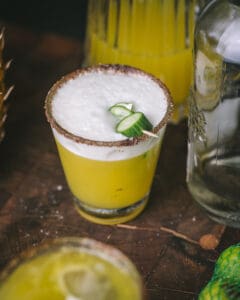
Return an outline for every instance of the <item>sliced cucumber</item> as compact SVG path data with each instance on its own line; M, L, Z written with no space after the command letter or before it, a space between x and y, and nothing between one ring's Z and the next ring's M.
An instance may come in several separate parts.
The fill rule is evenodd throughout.
M121 119L126 117L133 113L132 111L125 107L120 105L115 105L111 107L110 107L109 111L115 116Z
M135 137L140 136L143 134L143 130L152 130L152 125L148 119L147 119L143 113L139 112L135 112L127 116L118 123L116 127L116 131L128 137Z
M155 138L159 137L156 135L148 130L152 130L153 126L143 113L139 112L134 112L132 103L123 102L119 102L109 108L109 111L120 120L116 127L116 131L128 137L134 137L141 136L143 133Z
M124 102L120 102L114 105L115 106L120 106L124 107L129 110L132 111L133 109L133 104L131 103Z

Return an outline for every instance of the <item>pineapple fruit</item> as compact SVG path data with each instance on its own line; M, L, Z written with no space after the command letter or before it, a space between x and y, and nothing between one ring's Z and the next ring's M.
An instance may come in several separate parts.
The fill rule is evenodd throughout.
M13 86L8 89L5 88L4 79L5 75L5 71L9 68L11 61L10 61L5 64L3 60L4 39L4 29L2 29L0 33L0 143L4 136L4 123L6 119L7 113L7 105L6 101L13 88Z
M213 275L210 281L204 288L199 295L198 300L240 300L240 242L239 244L233 245L229 247L225 250L222 253L219 257L216 263Z

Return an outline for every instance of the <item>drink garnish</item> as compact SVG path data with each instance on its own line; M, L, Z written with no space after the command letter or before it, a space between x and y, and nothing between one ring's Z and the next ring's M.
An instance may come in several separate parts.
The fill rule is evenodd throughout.
M132 105L127 103L119 103L115 105L110 107L109 110L112 114L120 119L121 119L128 116L133 113L132 110Z
M131 111L132 111L133 107L133 104L132 103L124 102L120 102L114 105L115 106L119 106L124 107Z
M158 138L158 135L157 135L152 132L151 131L153 127L151 123L144 114L145 113L139 112L134 112L133 107L134 106L130 103L120 102L110 107L109 111L115 116L119 118L120 120L118 124L116 126L116 132L120 133L130 138L131 137L138 137L142 135L143 134L149 135L149 136Z
M117 124L116 129L117 132L122 134L128 137L135 137L140 136L143 134L142 130L150 130L152 129L152 125L148 120L143 113L139 112L136 112L124 118Z

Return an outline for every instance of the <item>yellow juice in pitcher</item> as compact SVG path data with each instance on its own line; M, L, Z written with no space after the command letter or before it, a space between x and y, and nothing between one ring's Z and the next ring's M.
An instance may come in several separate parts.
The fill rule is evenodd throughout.
M175 113L172 120L178 121L186 106L186 101L191 83L192 79L192 51L194 20L195 16L194 12L195 4L195 0L166 0L162 1L156 0L111 1L107 0L91 1L89 3L87 36L86 43L86 65L92 65L99 63L115 63L126 64L140 68L155 75L163 81L169 88L175 104Z
M170 116L172 107L169 93L165 86L156 78L138 69L126 66L116 65L101 65L101 66L79 70L63 78L51 90L46 101L46 113L52 127L66 179L74 197L75 204L81 215L91 221L103 224L112 224L129 221L141 212L147 203L152 184L167 120ZM149 119L153 126L151 130L134 137L128 137L116 130L117 126L121 122L118 117L110 112L110 108L116 107L116 103L123 103L132 106L131 110L124 108L130 116L143 115ZM125 120L124 116L121 120Z

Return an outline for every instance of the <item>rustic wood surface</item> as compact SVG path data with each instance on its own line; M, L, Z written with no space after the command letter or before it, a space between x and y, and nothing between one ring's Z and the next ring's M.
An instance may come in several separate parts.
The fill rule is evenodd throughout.
M193 201L187 189L185 181L185 173L187 146L187 126L184 120L178 125L169 125L164 140L163 146L154 181L149 204L141 216L122 226L103 226L90 223L81 218L73 207L72 196L67 187L50 129L45 117L43 108L45 96L53 83L63 75L79 67L83 56L82 42L50 34L41 34L6 24L6 49L4 55L6 60L12 58L13 62L6 79L8 85L14 84L15 88L9 100L10 105L6 127L6 136L0 147L0 270L4 267L10 260L22 251L30 247L35 247L46 239L65 236L73 236L90 237L117 247L133 260L142 275L147 291L149 300L166 299L196 299L201 288L211 276L215 260L223 249L239 240L240 236L239 230L227 228L210 220ZM208 242L200 245L199 240L204 236ZM206 251L203 246L213 248ZM209 238L213 245L208 244Z

